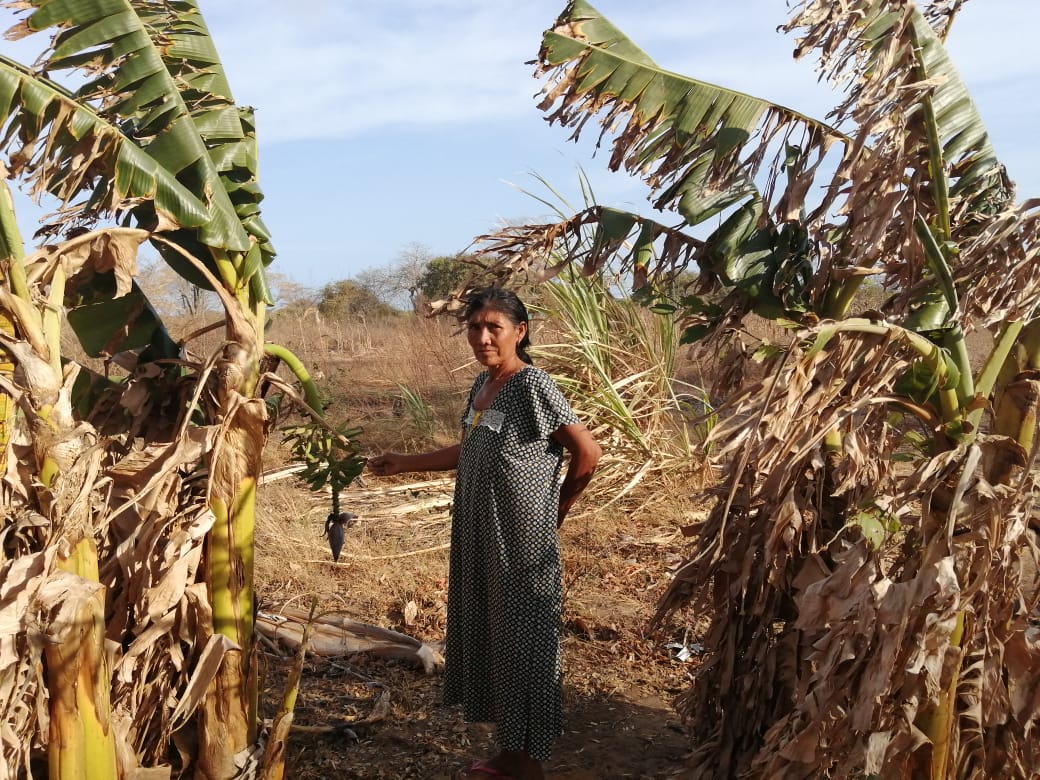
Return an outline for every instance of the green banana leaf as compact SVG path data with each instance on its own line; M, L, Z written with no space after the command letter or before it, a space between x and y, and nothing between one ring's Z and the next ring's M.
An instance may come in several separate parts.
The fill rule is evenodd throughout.
M830 275L835 268L876 265L879 257L909 244L913 250L896 262L885 260L892 272L913 280L930 274L949 302L958 298L950 285L956 270L956 234L939 228L950 223L950 211L1000 210L1007 202L1007 186L980 118L938 35L915 7L863 1L826 24L818 24L799 43L803 51L831 46L836 38L850 46L827 59L833 81L845 84L851 97L833 116L854 125L856 100L866 80L857 76L888 68L896 79L919 88L918 104L910 106L924 121L878 125L855 144L846 132L776 103L664 70L587 2L573 0L544 35L536 72L547 81L542 108L550 122L573 128L575 138L596 118L602 133L614 132L609 168L637 173L651 186L653 206L679 212L682 231L719 217L697 258L703 272L713 274L721 292L736 293L744 309L785 317L809 310L822 317L843 313L865 277L861 270ZM911 140L893 146L920 150L935 138L935 154L908 153L888 170L871 149L870 141L885 142L884 133L908 133ZM944 266L916 234L916 219L899 217L923 212L938 226L934 242L947 248ZM850 188L845 163L852 161L879 168L879 190ZM872 213L868 200L891 190L908 205ZM899 25L908 22L914 41L897 57L890 50ZM658 269L666 269L687 258L660 247ZM845 148L837 167L822 164L832 148ZM608 259L581 257L584 270L602 268ZM806 193L823 193L817 209L807 214ZM914 311L933 296L925 285L919 301L903 300ZM832 247L826 265L815 255L820 242ZM958 231L978 230L962 218L955 224ZM864 219L891 220L875 226ZM906 179L921 182L908 189Z
M901 295L896 301L903 312L920 308L917 293L928 298L937 286L951 299L943 271L933 276L933 289L917 284L924 275L936 274L935 256L918 231L918 218L924 217L954 276L964 280L980 273L989 259L986 252L958 253L957 247L984 231L984 221L1010 207L1014 189L995 153L981 117L945 47L943 38L956 11L943 15L933 8L925 9L935 17L930 21L916 4L852 0L822 23L811 9L802 8L784 30L799 34L799 50L822 52L821 74L848 94L833 115L839 126L857 125L858 149L843 161L843 169L827 184L826 206L843 217L827 227L833 255L840 266L884 266L890 288L915 286L915 294Z
M207 220L207 207L163 165L128 139L122 132L88 106L79 102L63 88L0 55L0 116L8 125L4 145L15 150L14 161L36 176L34 193L49 192L64 201L86 193L95 213L111 213L127 202L140 199L153 201L156 209L178 224L191 228L201 227ZM45 130L48 134L48 154L38 159L25 159ZM87 165L72 161L77 154L85 154ZM96 176L94 171L109 171L111 176Z
M76 304L68 309L68 320L85 352L91 357L108 357L133 350L146 350L151 359L176 359L180 357L180 349L166 329L160 317L145 294L135 281L127 294L116 297L114 273L93 275L89 285L82 288L83 295Z
M940 35L926 19L918 7L910 7L910 38L920 70L915 77L929 85L929 96L934 131L941 145L942 163L949 167L950 196L971 200L978 207L990 211L1007 203L1011 195L1002 179L1003 170L990 141L985 125L969 92L949 54ZM836 78L852 76L854 68L881 68L891 57L891 43L893 36L898 35L903 21L900 14L879 10L875 18L861 24L850 18L848 24L853 29L864 28L857 39L864 43L865 60L848 62L849 71L834 74Z
M812 171L832 144L846 140L838 131L781 105L663 70L651 58L586 2L572 2L544 37L538 73L555 82L540 108L549 112L549 122L575 128L575 138L592 114L602 114L603 128L627 121L616 137L609 167L638 173L651 185L654 208L676 210L682 221L681 230L612 208L601 208L591 242L571 251L571 259L579 259L584 273L592 273L615 261L634 270L637 289L647 273L674 276L696 259L706 280L715 282L715 293L728 293L747 299L741 306L777 316L805 309L807 251L798 260L795 273L790 252L782 247L791 232L806 233L792 218L790 228L778 223L766 209L754 178L762 169L764 148L782 138L784 161L765 181L770 189L782 171L792 192L804 186L802 175ZM680 237L680 231L728 214L704 242ZM588 224L592 210L557 225L554 232L563 237ZM490 240L489 255L510 242L506 230ZM797 286L785 291L775 289L783 279L798 280ZM792 147L792 137L798 136L803 146ZM631 229L638 225L644 231L637 235ZM656 299L654 306L668 305Z
M262 193L257 184L257 150L252 110L235 105L212 40L194 1L158 4L139 0L108 0L86 3L63 0L36 0L20 28L24 33L58 29L43 69L50 74L85 68L89 79L69 97L78 103L97 106L97 114L111 125L109 143L135 147L150 160L154 169L168 172L206 208L203 220L184 220L176 203L152 201L118 185L135 183L139 170L101 166L99 179L113 178L116 191L108 198L90 197L91 210L106 214L129 205L138 224L181 227L186 249L200 258L219 279L217 265L210 252L199 252L200 245L228 254L239 283L248 279L262 299L269 298L262 271L275 256L268 231L258 215ZM87 185L51 176L52 167L69 154L69 148L57 148L51 157L26 166L36 177L38 190L50 191L68 202ZM45 115L24 102L11 105L7 113L27 115L21 133L29 143L45 124ZM156 245L166 260L193 283L210 286L185 260L165 246ZM131 205L117 198L145 198Z
M783 167L790 188L797 188L813 154L824 154L832 144L847 140L836 129L776 103L664 70L586 1L570 2L555 24L543 37L537 73L554 83L541 105L550 122L574 128L576 138L592 114L600 116L603 131L623 121L627 124L615 136L610 169L624 168L643 177L655 192L655 208L677 208L688 226L693 226L731 207L760 197L754 179L763 169L766 147L798 136L801 155ZM775 165L765 188L769 190L782 166ZM752 153L742 154L750 144Z

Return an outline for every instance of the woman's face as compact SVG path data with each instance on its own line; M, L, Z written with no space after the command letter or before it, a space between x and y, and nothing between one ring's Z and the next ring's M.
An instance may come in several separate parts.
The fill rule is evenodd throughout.
M490 368L510 365L517 360L517 347L527 333L527 323L514 324L507 315L491 307L486 307L471 315L467 322L467 338L476 359L483 365Z

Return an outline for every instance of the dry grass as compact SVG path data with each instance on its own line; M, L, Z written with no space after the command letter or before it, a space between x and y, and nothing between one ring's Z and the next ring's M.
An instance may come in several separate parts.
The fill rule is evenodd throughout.
M327 413L333 421L355 420L366 428L365 444L371 453L385 448L412 448L446 443L456 437L457 417L475 371L465 338L452 335L459 329L452 321L405 315L368 322L334 322L320 317L315 311L302 315L275 316L270 337L303 358L332 403ZM430 426L416 426L407 395L419 399L435 415Z
M680 771L687 742L670 702L686 685L697 655L682 661L675 656L681 646L696 647L683 615L651 635L644 630L674 566L689 552L681 528L703 516L692 497L701 489L702 468L694 463L687 473L672 470L605 509L605 496L590 493L562 530L565 572L564 650L568 728L550 768L557 778L667 778ZM342 506L360 516L349 532L339 564L332 563L322 532L330 501L289 477L261 487L256 541L258 594L262 611L288 604L305 608L316 594L321 608L435 643L444 637L451 475L433 474L384 481L365 476L341 496ZM290 741L290 773L294 778L448 778L454 770L494 749L488 727L464 723L456 711L439 705L440 678L401 662L356 657L308 660L295 723L324 733L295 733ZM320 333L290 346L324 376L323 386L333 394L330 417L364 426L363 448L366 455L390 447L422 448L450 441L471 379L475 374L464 339L449 322L405 318L367 326L367 336L339 325L337 342L365 346L363 350L310 353L310 345L328 343ZM265 646L264 715L272 716L292 659ZM402 387L422 397L435 413L436 429L418 430L400 404ZM363 720L374 721L348 732L327 733L327 727ZM280 463L279 448L271 446L270 465Z

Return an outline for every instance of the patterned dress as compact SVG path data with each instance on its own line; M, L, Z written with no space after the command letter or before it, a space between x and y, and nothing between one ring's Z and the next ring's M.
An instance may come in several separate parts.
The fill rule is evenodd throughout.
M496 723L499 749L525 752L534 759L547 760L563 726L559 630L562 603L561 566L557 532L559 485L563 448L548 437L559 428L579 421L548 373L529 366L507 379L487 410L474 411L471 403L489 375L484 371L474 383L463 419L464 435L458 466L452 518L444 699L447 704L462 704L466 720Z

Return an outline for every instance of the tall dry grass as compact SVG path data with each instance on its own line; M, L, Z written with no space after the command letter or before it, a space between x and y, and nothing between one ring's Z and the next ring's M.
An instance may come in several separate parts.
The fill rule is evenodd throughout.
M458 325L445 319L430 319L409 313L387 318L337 320L321 316L315 309L291 313L273 318L268 338L289 348L309 367L318 385L330 402L327 415L334 422L349 421L365 428L362 443L367 455L386 449L411 451L430 446L442 446L457 438L458 417L476 367L464 338L456 333Z
M603 470L594 488L615 499L655 473L667 481L669 471L685 472L703 466L693 426L688 425L689 397L699 389L689 385L690 367L684 365L675 323L611 292L603 283L583 279L569 282L560 280L542 288L531 307L533 352L537 365L552 373L585 423L594 431L606 449ZM469 386L482 368L473 358L460 323L449 317L426 318L412 313L375 320L329 320L312 310L274 318L268 337L289 347L307 364L330 401L328 416L334 422L348 422L364 427L363 446L368 455L386 449L416 451L455 442Z
M689 380L699 372L683 363L684 351L680 349L677 323L670 316L652 313L603 280L583 278L560 278L543 288L539 306L547 322L551 322L550 340L534 350L548 371L554 375L578 413L605 447L596 488L607 501L616 501L645 481L666 485L678 475L705 474L706 463L700 448L710 415L699 413L710 409L702 387Z

